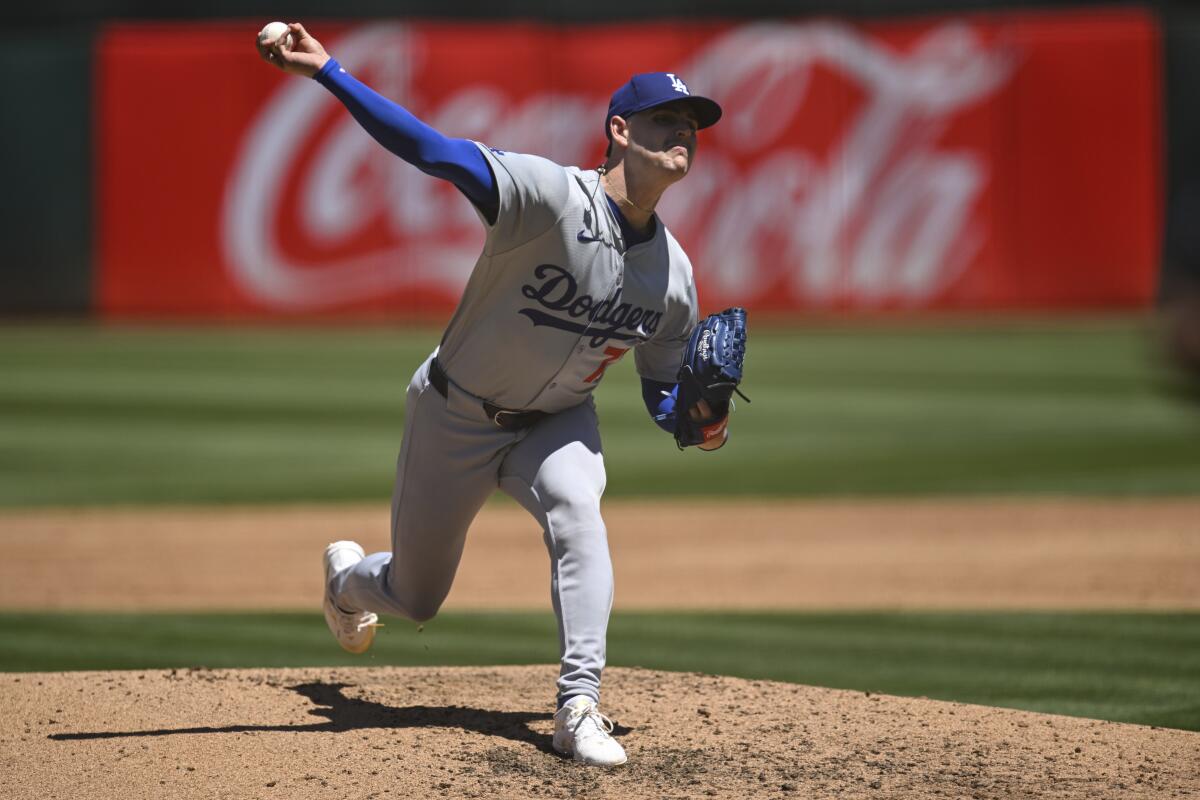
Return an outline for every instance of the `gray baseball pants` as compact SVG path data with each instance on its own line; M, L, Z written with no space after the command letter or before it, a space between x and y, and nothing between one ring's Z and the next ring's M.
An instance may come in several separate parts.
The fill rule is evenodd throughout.
M516 499L539 522L550 558L550 595L558 623L561 665L558 686L559 701L582 694L598 702L608 622L613 597L613 575L600 503L606 480L595 408L591 399L517 432L503 431L485 416L480 400L450 383L446 399L428 381L430 357L416 372L408 388L405 427L397 465L392 507L392 553L376 553L332 578L331 587L338 605L347 610L367 610L425 622L436 614L450 590L462 554L468 527L490 494L498 487Z

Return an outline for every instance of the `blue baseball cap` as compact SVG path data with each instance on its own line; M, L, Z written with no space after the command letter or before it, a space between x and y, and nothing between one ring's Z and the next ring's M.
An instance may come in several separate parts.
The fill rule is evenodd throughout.
M699 128L706 128L716 123L723 113L719 104L709 98L691 94L683 80L673 73L658 72L637 74L613 93L605 122L606 137L612 139L608 123L614 115L627 119L634 114L657 106L679 101L687 101L697 118Z

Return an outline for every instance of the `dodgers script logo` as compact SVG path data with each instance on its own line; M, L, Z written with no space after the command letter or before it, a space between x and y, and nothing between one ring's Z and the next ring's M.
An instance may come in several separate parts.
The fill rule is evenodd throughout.
M546 326L579 334L590 334L589 346L599 347L611 339L626 342L639 342L648 339L656 332L663 312L650 310L622 301L620 288L609 298L599 301L589 294L579 293L577 280L563 268L543 263L534 269L534 277L542 281L540 286L526 284L522 286L522 294L550 311L565 312L572 319L566 319L535 308L520 309L519 313L529 318L535 326ZM576 319L586 320L586 323L572 321Z

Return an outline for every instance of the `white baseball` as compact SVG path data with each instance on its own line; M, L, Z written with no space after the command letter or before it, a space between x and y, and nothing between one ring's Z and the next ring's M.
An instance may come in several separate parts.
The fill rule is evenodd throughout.
M259 41L265 44L273 44L282 35L288 31L288 27L286 23L279 21L273 21L264 26L258 35ZM289 33L284 42L284 46L290 48L293 44L293 37Z

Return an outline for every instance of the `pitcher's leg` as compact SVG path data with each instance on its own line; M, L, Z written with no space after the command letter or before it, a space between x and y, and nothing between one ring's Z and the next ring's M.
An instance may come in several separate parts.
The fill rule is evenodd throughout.
M497 486L498 472L504 453L515 437L481 421L457 414L427 381L427 365L418 370L409 389L404 436L398 459L392 509L392 552L374 553L336 576L331 585L338 605L347 610L359 609L402 616L419 622L434 617L449 591L463 551L467 529L485 500Z
M613 576L605 527L600 514L600 500L605 484L605 472L594 408L589 402L542 422L510 451L501 470L500 486L526 508L541 523L551 564L551 594L559 630L561 663L558 690L560 705L571 697L582 695L597 701L606 654L606 632L613 599Z

